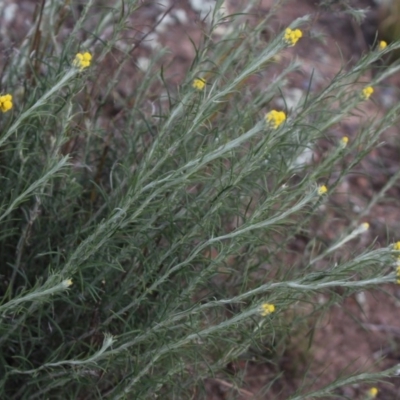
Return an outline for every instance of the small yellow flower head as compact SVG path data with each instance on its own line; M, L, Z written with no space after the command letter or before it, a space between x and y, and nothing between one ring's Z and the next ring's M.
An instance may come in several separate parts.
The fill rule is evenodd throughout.
M373 94L374 90L372 86L369 86L365 87L362 91L361 95L365 100L369 99L369 97Z
M261 316L266 316L274 312L275 310L275 304L265 303L261 305L261 312L260 310Z
M88 52L84 52L86 53L77 53L75 57L75 59L73 63L74 66L80 69L84 69L90 66L92 58L92 55Z
M265 115L265 119L268 126L272 126L275 130L276 129L286 120L286 115L283 111L279 111L273 110L271 111Z
M206 82L205 80L200 78L195 78L192 84L192 87L198 90L203 90L206 84Z
M322 185L318 187L318 195L320 195L320 196L326 193L327 193L328 190L326 186L324 185Z
M287 45L292 46L294 46L297 42L303 35L301 30L297 29L293 30L289 28L288 27L285 31L284 37L284 41Z
M382 40L383 41L380 41L378 45L378 49L381 50L385 49L387 46L387 42Z
M361 224L360 227L363 231L367 231L368 230L370 225L369 224L368 222L365 222Z
M8 94L0 96L0 110L4 113L10 110L13 106L12 99L12 95Z
M340 143L341 147L343 147L343 148L347 146L349 139L347 136L345 136L341 138Z
M373 387L368 390L368 394L370 398L375 398L377 395L379 391L378 390L376 387Z
M393 244L393 249L397 251L400 251L400 241L397 241L397 242Z
M68 280L64 280L62 283L65 288L66 288L70 287L73 283L74 282L70 279L66 279Z

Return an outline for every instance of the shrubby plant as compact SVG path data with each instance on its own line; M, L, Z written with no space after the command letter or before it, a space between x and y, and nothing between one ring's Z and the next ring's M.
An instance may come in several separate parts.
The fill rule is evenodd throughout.
M280 96L287 76L298 68L296 59L261 89L247 84L247 79L267 67L285 48L297 45L310 19L301 17L265 44L260 34L271 15L254 28L242 23L244 15L230 17L231 29L217 41L207 34L181 87L160 101L160 114L151 116L143 110L155 84L164 85L162 73L154 62L143 76L131 98L122 100L122 123L111 122L106 130L100 118L135 45L129 48L98 99L92 96L103 61L123 35L130 15L140 7L140 1L126 0L104 10L90 1L79 15L73 3L74 29L62 44L56 40L61 27L48 18L41 41L36 42L35 57L30 58L32 39L23 43L17 56L7 66L3 75L0 103L1 187L1 253L0 397L10 399L79 398L142 399L203 397L203 379L223 373L227 363L242 358L263 359L263 349L269 348L272 361L275 349L284 344L288 333L306 319L332 305L316 301L316 294L329 294L342 287L342 297L396 280L397 247L367 248L337 257L344 245L368 231L368 222L357 221L325 248L298 254L296 265L288 265L285 257L296 234L308 230L312 221L322 217L324 204L346 174L377 144L381 133L397 119L400 105L396 105L381 119L372 119L362 127L355 141L340 137L320 162L299 162L331 128L356 110L360 103L373 100L373 88L397 69L394 65L370 82L360 84L361 75L377 60L400 45L393 44L370 51L349 71L342 70L321 92L307 92L293 111L274 109L272 100ZM319 398L333 393L338 387L357 382L369 382L395 373L391 370L376 374L359 374L341 379L311 394L305 382L292 399ZM53 17L62 11L58 2L48 2L42 13ZM329 179L346 155L352 159L335 179ZM83 41L78 40L94 18L98 25ZM96 40L111 26L114 33L109 41ZM220 24L217 3L212 26ZM312 307L296 315L300 303Z

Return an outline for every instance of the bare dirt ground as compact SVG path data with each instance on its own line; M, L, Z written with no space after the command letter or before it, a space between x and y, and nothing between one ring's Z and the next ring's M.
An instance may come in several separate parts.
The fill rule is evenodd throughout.
M240 388L220 379L210 379L205 383L209 400L235 399L287 399L300 385L307 370L307 381L314 389L333 381L345 371L378 371L400 363L400 286L388 285L377 291L366 292L347 298L343 304L337 304L312 327L306 327L298 332L293 332L294 341L282 355L279 365L238 362L227 367L234 375L242 377ZM281 64L277 64L260 74L261 83L273 77L291 58L296 57L301 61L301 71L292 75L284 93L287 104L294 106L309 85L312 74L312 90L319 90L343 67L347 68L372 46L377 26L376 10L372 1L364 0L354 1L354 7L370 8L367 21L361 28L347 15L340 11L320 11L313 0L295 0L285 6L274 20L271 31L281 29L298 17L309 14L312 18L304 37L294 49L287 50L282 57ZM180 83L195 54L192 42L198 43L206 26L207 7L201 7L214 1L164 0L159 2L145 1L132 20L133 31L130 39L140 43L134 53L130 67L125 70L121 78L122 83L114 95L116 101L105 109L112 116L118 113L118 99L130 93L140 75L148 66L150 56L166 47L170 50L168 56L163 59L166 81L171 87ZM346 178L330 198L326 213L330 216L315 226L321 238L331 239L337 236L337 231L350 224L400 167L399 151L400 147L399 130L396 125L385 133L381 144L358 166L358 172ZM31 27L35 9L41 1L29 0L4 0L0 5L0 49L3 61L12 56ZM400 211L399 204L400 184L396 183L362 220L370 222L371 228L359 244L367 246L375 241L375 246L384 245L400 239ZM363 110L366 115L383 115L391 104L400 100L400 76L394 76L377 88L372 101L366 103ZM400 378L388 380L378 384L380 400L400 400ZM352 140L357 134L359 120L349 118L329 133L330 137L348 136ZM337 398L364 399L367 387L352 386L337 390ZM273 5L273 0L261 0L253 12L253 21L262 18ZM98 86L107 81L107 68L114 68L113 59L105 60L98 78ZM226 2L226 13L232 12L246 2L230 0ZM260 394L261 389L272 381L278 372L282 377L274 383L268 395ZM300 238L294 245L298 250L305 247ZM154 97L160 96L161 88L154 88ZM339 205L349 211L344 214L337 211ZM320 155L316 151L315 157L321 156L325 145L321 142ZM308 349L308 339L313 332L312 346ZM373 75L372 69L364 81L369 81Z

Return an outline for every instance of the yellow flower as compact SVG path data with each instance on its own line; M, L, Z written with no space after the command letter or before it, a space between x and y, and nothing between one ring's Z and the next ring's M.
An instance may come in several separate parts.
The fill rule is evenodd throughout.
M349 139L347 136L345 136L341 138L340 143L343 148L347 146Z
M361 94L363 98L367 100L368 98L369 100L369 97L373 94L374 90L372 86L368 86L363 89Z
M66 279L68 280L64 280L62 283L65 288L66 288L70 287L73 283L72 279Z
M328 190L326 186L324 185L322 185L318 187L318 195L322 195L326 193L327 193Z
M205 80L200 78L195 78L192 84L193 88L197 89L198 90L203 90L206 84L206 82Z
M275 310L275 304L265 303L261 305L261 310L260 312L262 316L266 316L274 312Z
M393 248L394 250L399 251L400 251L400 241L396 241L398 242L394 243Z
M382 40L383 41L380 41L378 46L379 50L382 50L386 48L387 46L387 42Z
M80 69L84 69L90 66L92 58L92 55L88 52L84 52L86 53L77 53L75 57L75 59L73 63L74 66L80 68Z
M287 45L292 46L294 46L297 42L303 35L301 30L297 29L293 30L289 28L288 27L285 31L284 37L284 41Z
M368 390L368 394L371 398L375 398L377 395L379 391L378 390L376 387L373 387Z
M13 106L12 99L12 95L8 94L0 96L0 110L4 113L10 110Z
M360 227L361 227L363 231L367 231L368 230L370 225L369 224L368 222L365 222L360 225Z
M265 115L265 119L268 125L272 126L275 130L276 129L286 120L286 115L283 111L279 111L273 110L271 111Z

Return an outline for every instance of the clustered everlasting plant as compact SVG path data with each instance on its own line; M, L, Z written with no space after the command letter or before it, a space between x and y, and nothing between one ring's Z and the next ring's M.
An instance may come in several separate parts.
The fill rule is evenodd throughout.
M383 40L379 42L378 46L379 50L384 50L387 46L387 45L386 41L383 41Z
M342 137L341 142L341 146L342 144L343 148L346 147L349 141L349 138L347 136L343 136L345 137Z
M12 96L9 94L4 95L0 96L0 110L4 113L12 109L13 106L12 101Z
M328 190L326 186L324 185L320 186L318 189L318 193L319 195L323 195L323 194L327 193Z
M375 398L377 395L379 391L378 390L376 387L373 387L369 389L368 393L370 397L371 398Z
M155 62L138 80L133 95L119 99L114 92L135 45L128 46L118 68L105 72L105 87L98 84L102 76L102 62L122 39L131 14L141 5L135 0L114 3L112 11L102 15L90 1L83 11L72 5L75 26L65 43L54 45L61 25L49 26L48 35L35 54L54 53L36 61L44 64L45 75L28 60L32 50L28 41L20 49L20 56L7 65L2 84L11 94L0 95L0 132L1 157L0 316L0 399L131 399L204 397L203 380L217 375L232 379L224 367L238 359L264 360L263 349L270 348L270 359L275 361L290 332L307 319L325 311L332 303L316 301L317 292L330 296L340 287L345 295L386 283L400 283L400 268L393 254L400 250L399 242L379 249L370 248L338 257L338 250L367 231L370 224L356 220L333 241L298 254L296 266L288 265L286 256L296 235L324 217L321 211L340 182L376 144L380 134L397 119L400 105L396 105L382 120L371 120L352 141L343 136L318 163L300 161L305 149L311 149L324 135L373 93L372 85L354 93L347 88L358 85L364 71L397 45L382 46L363 57L350 71L342 71L320 92L308 92L295 109L276 111L272 105L285 88L285 78L298 68L295 60L261 88L247 86L245 93L239 89L284 50L295 45L304 35L299 28L310 21L305 16L264 44L259 37L270 15L255 28L243 23L240 13L229 22L234 27L217 40L207 34L179 91L168 88L168 97L159 101L158 110L147 111L157 85L164 85L164 75ZM340 386L376 380L395 373L391 370L375 374L358 374L343 378L312 392L305 381L292 399L318 398L333 394ZM116 101L121 111L105 125L105 105ZM78 43L79 33L92 30L93 37ZM56 6L42 10L51 14L62 11ZM376 87L390 69L370 83ZM312 305L309 312L298 312L302 304ZM373 398L379 391L374 387L365 392ZM345 168L340 162L346 155L351 160ZM213 24L219 23L217 2ZM25 78L24 90L15 90ZM114 32L108 41L104 40L106 32ZM343 170L332 178L339 164ZM77 47L91 50L76 53ZM264 388L267 394L273 382ZM96 63L96 77L91 70Z
M267 125L271 125L274 129L276 129L286 120L286 116L285 112L273 110L268 113L267 113L265 117L267 124Z
M299 29L292 30L291 28L287 28L285 31L284 38L285 43L289 45L290 46L294 46L302 36L302 31Z
M275 310L275 306L273 304L265 303L261 305L261 314L262 316L266 316L274 312Z
M77 53L74 60L73 65L81 69L84 69L90 66L92 58L92 55L88 52L84 52L86 53Z
M199 90L203 90L206 84L206 82L205 80L200 78L195 78L192 85L195 89Z
M362 91L362 96L365 100L369 99L372 94L373 94L374 90L372 86L369 86L365 87Z

